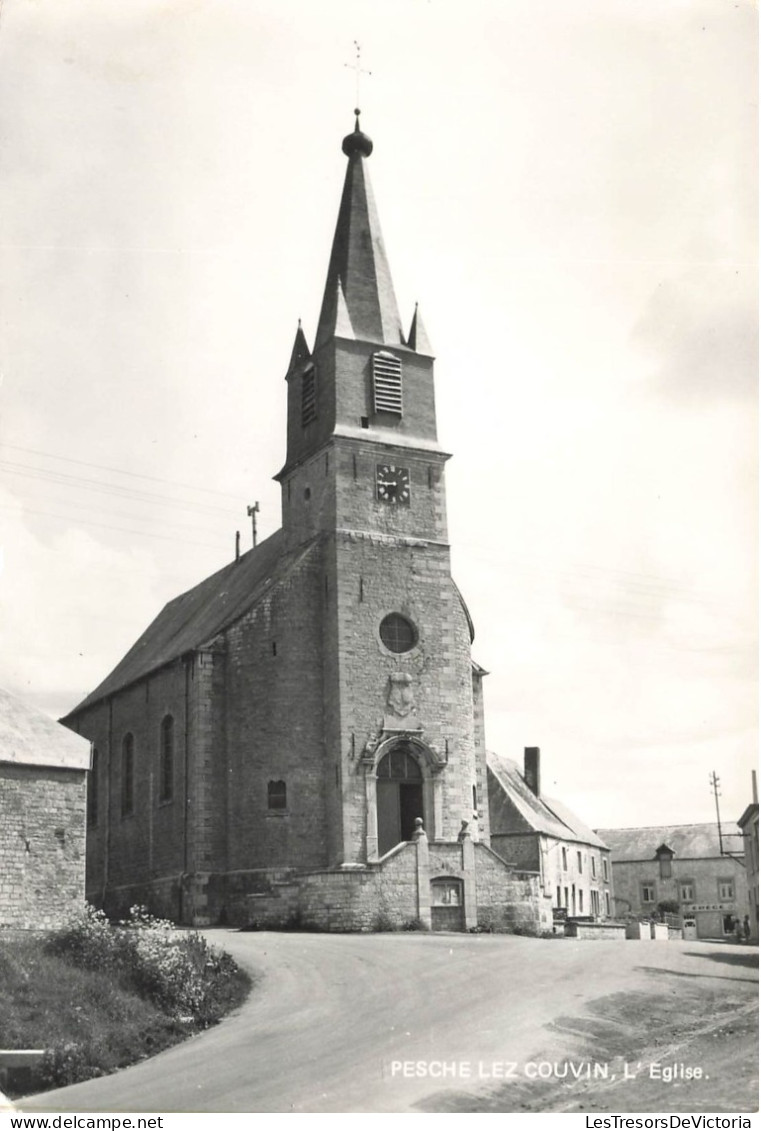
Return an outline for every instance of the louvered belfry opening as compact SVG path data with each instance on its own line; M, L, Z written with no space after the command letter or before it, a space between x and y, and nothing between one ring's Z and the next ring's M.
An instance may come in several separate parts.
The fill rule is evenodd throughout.
M315 420L317 415L316 404L316 376L314 364L310 364L304 372L302 376L301 391L301 418L302 426L305 427L310 423Z
M402 386L402 372L401 359L388 352L382 351L374 354L372 360L373 376L374 409L375 413L384 412L401 416L403 409Z

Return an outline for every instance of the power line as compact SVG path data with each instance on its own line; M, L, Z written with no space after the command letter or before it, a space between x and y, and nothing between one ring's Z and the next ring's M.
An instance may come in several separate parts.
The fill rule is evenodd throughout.
M238 501L240 497L229 493L194 485L186 484L158 477L98 464L56 454L28 448L0 441L0 447L38 456L87 467L99 470L160 483L188 490L212 494Z
M70 523L75 522L80 525L86 525L133 535L140 537L148 537L200 547L219 552L221 547L168 535L164 535L153 532L135 530L73 517L29 508L25 508L28 513L51 518ZM15 508L0 504L0 510L15 511Z
M108 484L63 472L36 467L29 465L0 460L0 467L13 475L55 483L64 486L72 486L78 489L94 491L122 498L127 498L155 505L169 505L173 507L211 513L223 513L231 515L237 513L231 508L217 506L211 503L195 503L146 491L141 491L115 484Z

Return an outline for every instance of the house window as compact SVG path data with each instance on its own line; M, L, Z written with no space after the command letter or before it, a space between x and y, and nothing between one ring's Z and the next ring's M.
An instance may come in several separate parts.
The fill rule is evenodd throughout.
M602 860L602 865L603 875L604 881L608 882L609 878L609 873L608 862L607 858L603 857ZM593 859L593 875L594 873L594 857Z
M562 867L563 871L568 871L567 853L567 849L563 846L561 849L562 861Z
M577 853L577 859L578 871L581 873L583 870L583 859L582 854L579 850Z
M269 781L267 789L267 805L269 810L285 810L287 807L287 794L286 783L281 780L276 781Z
M168 715L162 720L160 734L160 760L159 783L159 803L166 803L172 800L174 781L174 721L172 715Z
M556 891L556 907L562 907L562 901L561 890L560 886L557 886Z
M670 879L672 874L672 861L670 856L662 855L659 859L660 879Z
M122 748L121 804L122 818L131 815L134 809L134 737L130 732L123 737Z
M580 889L578 893L578 905L579 913L582 914L584 913L584 892Z
M99 751L94 747L92 753L92 766L89 774L87 794L87 822L90 827L96 826L98 821L98 802L99 780Z
M685 881L680 884L680 901L690 903L694 901L695 895L694 883L690 881Z
M647 882L641 885L641 901L643 904L648 903L655 903L655 884Z
M605 913L606 917L610 917L611 911L611 904L610 895L609 891L605 891L604 895L605 905Z
M374 412L392 413L398 416L402 416L402 381L401 360L389 352L382 351L373 355L372 364L374 403Z
M301 417L302 427L306 427L310 423L316 419L316 374L314 365L310 365L302 376L301 383Z
M731 879L720 879L718 882L718 893L720 901L733 901L735 897L734 881Z
M596 860L594 856L590 856L591 874L593 878L596 878Z

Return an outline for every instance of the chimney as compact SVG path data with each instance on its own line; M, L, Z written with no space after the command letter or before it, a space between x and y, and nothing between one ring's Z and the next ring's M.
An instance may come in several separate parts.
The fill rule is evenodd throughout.
M539 798L540 793L540 749L537 747L526 747L524 750L524 781L531 791Z

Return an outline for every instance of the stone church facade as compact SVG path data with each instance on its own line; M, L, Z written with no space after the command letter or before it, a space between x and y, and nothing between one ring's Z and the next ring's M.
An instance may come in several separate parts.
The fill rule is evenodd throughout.
M373 143L357 126L342 142L348 166L313 348L298 328L287 373L287 452L277 478L282 488L282 529L167 606L105 681L63 721L93 742L87 877L88 897L115 913L138 901L181 922L301 923L326 929L371 928L380 924L472 927L502 922L538 929L551 923L550 901L543 898L535 875L516 871L491 850L480 668L471 660L472 622L451 574L446 517L443 452L437 440L432 353L417 310L406 335L402 327L366 167Z

